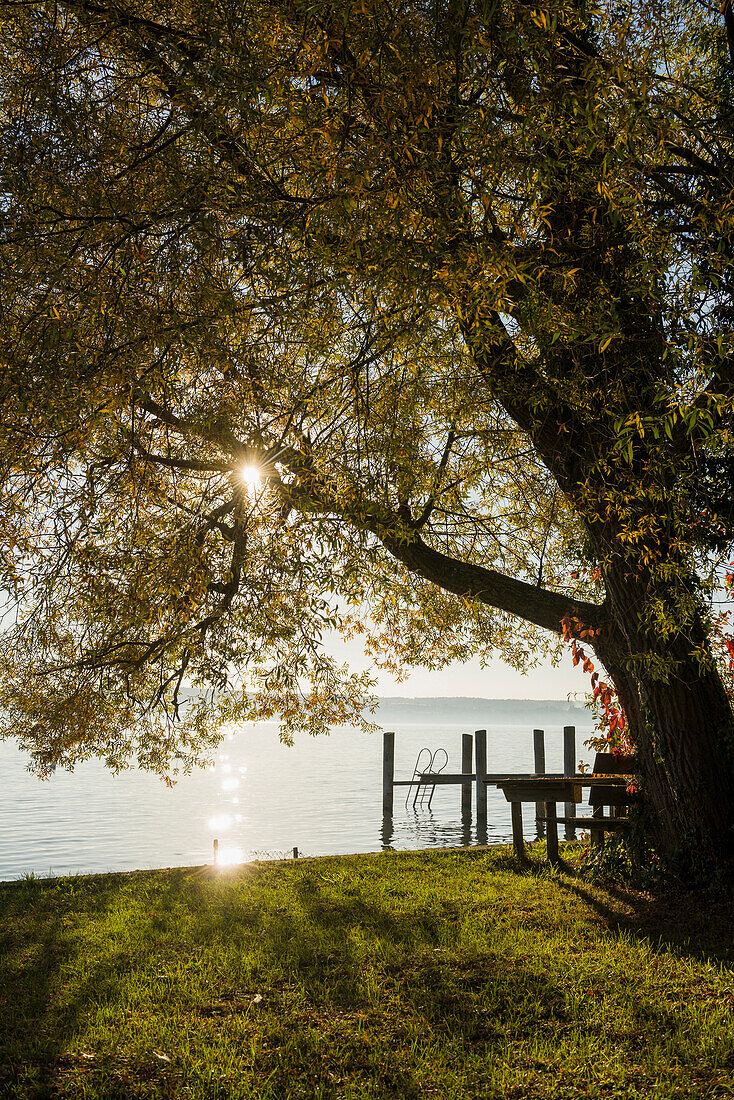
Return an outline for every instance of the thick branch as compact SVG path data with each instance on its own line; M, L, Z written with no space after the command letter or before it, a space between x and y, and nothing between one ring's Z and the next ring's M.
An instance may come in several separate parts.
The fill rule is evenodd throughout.
M539 627L562 634L561 620L567 615L574 616L587 626L599 627L606 616L604 606L581 601L525 582L493 570L448 556L430 547L416 534L409 540L403 540L376 529L375 533L389 553L414 573L446 590L467 598L474 598L490 606L517 616Z
M311 465L308 455L292 455L288 464L299 479L298 484L279 484L279 490L286 505L309 511L317 510L341 516L359 529L370 531L391 555L412 572L448 591L465 598L474 599L560 635L562 631L561 621L565 616L575 617L586 627L599 628L607 617L605 607L556 593L496 571L443 554L426 544L410 522L383 506L357 503L352 507L339 503Z
M232 469L232 462L214 461L209 462L162 455L149 452L143 445L135 441L133 445L136 452L140 454L145 460L158 465L162 465L172 469L199 472L216 472L229 473Z
M559 448L559 425L562 425L567 438L586 438L588 447L590 426L580 424L574 410L562 401L559 396L545 381L540 372L524 363L498 314L491 313L492 328L483 329L470 320L461 320L462 334L480 375L498 402L521 429L529 435L533 442L533 446L564 491L571 491L575 486L577 457L570 447ZM538 406L544 409L542 423L538 417Z

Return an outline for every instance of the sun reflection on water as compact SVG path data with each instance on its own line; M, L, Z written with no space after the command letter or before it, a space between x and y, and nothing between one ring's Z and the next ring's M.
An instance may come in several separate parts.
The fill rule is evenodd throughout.
M215 861L216 865L222 867L227 867L243 863L244 861L244 853L241 847L234 846L228 847L218 848Z

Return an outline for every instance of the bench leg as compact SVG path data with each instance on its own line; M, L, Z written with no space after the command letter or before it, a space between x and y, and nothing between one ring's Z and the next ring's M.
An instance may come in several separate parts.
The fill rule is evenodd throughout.
M520 862L525 862L525 852L523 834L522 811L522 803L514 800L511 804L511 816L514 852Z
M557 815L556 806L556 802L545 802L547 849L549 862L554 866L557 866L559 861L558 850Z
M602 829L594 829L592 825L591 830L591 836L594 846L598 848L603 848L604 844L604 833ZM603 817L603 806L599 805L594 807L592 811L592 818L597 817L595 818Z

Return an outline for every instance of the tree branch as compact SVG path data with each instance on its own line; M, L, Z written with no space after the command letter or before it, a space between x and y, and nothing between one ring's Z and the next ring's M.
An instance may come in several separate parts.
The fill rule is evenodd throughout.
M390 554L410 571L460 597L474 599L560 635L562 631L561 621L565 617L577 618L585 627L599 628L606 619L606 607L544 589L491 569L457 559L436 550L425 543L409 521L386 507L365 502L349 506L339 503L312 465L308 454L300 454L297 459L291 454L289 467L298 478L298 484L279 483L278 488L286 504L309 511L317 510L340 516L358 528L372 533Z

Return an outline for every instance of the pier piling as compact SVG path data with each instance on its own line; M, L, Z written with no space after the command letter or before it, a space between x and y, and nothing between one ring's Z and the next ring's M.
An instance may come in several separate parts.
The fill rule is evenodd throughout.
M394 766L395 736L394 732L384 732L383 737L383 813L392 817L393 811L394 781Z
M565 726L563 732L564 760L564 775L574 775L576 770L575 764L576 752L575 736L576 732L575 726ZM576 830L574 826L567 824L565 828L565 840L574 840L576 836ZM566 818L576 816L576 808L574 803L564 803Z
M472 788L471 776L472 770L473 739L471 734L462 734L462 757L461 772L469 775L468 779L462 783L461 790L461 806L462 818L471 814Z
M534 771L536 776L541 776L546 774L545 754L544 733L544 729L533 729L533 735L534 757ZM536 831L538 836L543 836L545 832L544 811L544 802L537 802L535 805L536 823Z
M487 788L485 782L487 754L487 735L485 729L475 731L475 755L476 765L475 769L476 795L476 810L478 824L482 818L486 825L487 807Z

